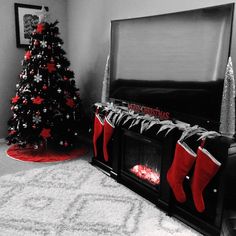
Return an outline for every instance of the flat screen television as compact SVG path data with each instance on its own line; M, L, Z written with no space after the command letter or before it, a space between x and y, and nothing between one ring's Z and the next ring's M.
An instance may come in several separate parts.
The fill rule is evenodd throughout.
M114 101L121 101L131 103L136 103L159 108L172 114L173 118L179 119L191 123L198 123L218 130L220 122L220 113L224 78L227 64L230 54L232 31L234 4L226 4L217 6L167 14L137 18L117 20L111 22L110 74L109 98Z

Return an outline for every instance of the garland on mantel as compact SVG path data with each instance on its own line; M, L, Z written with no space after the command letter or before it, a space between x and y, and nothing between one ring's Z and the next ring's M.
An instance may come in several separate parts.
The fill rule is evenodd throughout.
M204 128L197 125L192 126L189 124L178 120L174 120L165 119L167 120L162 120L155 116L152 116L148 114L141 114L134 111L125 106L114 105L116 104L112 103L106 102L108 103L95 103L94 105L98 111L99 110L105 114L106 118L114 127L119 126L123 126L130 122L128 129L140 124L140 131L139 129L140 134L152 128L156 124L160 125L160 127L156 134L157 135L162 132L165 132L165 136L169 134L172 130L177 128L178 130L182 131L182 136L181 134L180 140L184 139L195 134L199 134L199 139L203 139L207 137L212 138L222 135L215 131L209 131Z

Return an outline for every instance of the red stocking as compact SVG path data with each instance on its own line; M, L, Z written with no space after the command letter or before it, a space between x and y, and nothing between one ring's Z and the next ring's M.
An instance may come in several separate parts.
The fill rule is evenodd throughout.
M97 114L95 114L94 121L94 129L93 140L94 152L94 156L97 157L97 141L100 136L102 133L103 129L103 125L104 125L102 120L100 116Z
M176 145L174 157L174 159L172 163L170 168L167 173L167 180L172 190L177 201L182 203L186 201L186 195L183 188L183 183L184 179L192 167L195 161L196 157L196 153L191 150L187 145L182 143L179 140Z
M109 160L108 145L109 142L112 136L114 130L114 126L111 123L107 118L105 118L104 125L104 133L103 146L103 150L104 160L107 161Z
M221 163L214 158L207 150L201 147L198 148L198 149L196 162L191 186L193 197L194 203L197 210L197 211L202 212L205 210L205 206L203 196L203 192L205 188L218 171L221 164Z

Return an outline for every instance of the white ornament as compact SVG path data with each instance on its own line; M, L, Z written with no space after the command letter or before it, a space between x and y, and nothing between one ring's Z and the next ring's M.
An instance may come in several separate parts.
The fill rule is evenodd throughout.
M41 80L42 82L42 75L37 74L37 75L34 76L34 82L35 80L38 84Z
M37 124L41 122L41 116L35 115L37 116L33 116L33 123L36 123Z
M46 48L47 46L47 42L46 41L42 41L40 42L43 48Z
M49 14L45 7L44 6L43 4L41 11L39 13L39 20L40 24L42 22L48 22L49 20Z

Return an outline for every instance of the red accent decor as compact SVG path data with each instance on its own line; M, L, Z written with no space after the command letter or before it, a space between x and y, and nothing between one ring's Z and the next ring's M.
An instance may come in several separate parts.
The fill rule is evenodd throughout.
M104 125L104 133L103 146L103 150L104 160L107 161L109 160L109 156L108 147L109 142L112 136L114 131L114 127L112 125L107 119L108 118L105 118Z
M220 165L213 161L211 154L206 151L207 150L200 147L199 146L197 153L197 157L193 176L191 186L194 203L196 208L198 212L203 212L205 209L205 205L203 197L203 194L204 190L213 177L215 176L218 171L220 167Z
M56 71L56 68L54 63L47 63L47 68L49 73L53 73L51 72Z
M32 100L33 102L33 104L37 104L37 105L41 104L44 99L42 99L42 98L38 96Z
M51 136L50 131L51 133L51 129L49 129L43 128L40 134L40 136L41 136L45 139L49 138Z
M30 53L32 52L28 51L25 53L24 59L25 57L25 60L29 60L30 59L32 54Z
M37 27L36 32L41 34L44 29L44 24L40 23L36 25L38 26Z
M22 148L15 144L15 145L10 146L8 150L6 152L9 157L20 161L29 162L57 162L64 161L81 157L87 153L87 149L84 147L79 148L69 151L67 151L61 152L48 149L46 150L37 149L33 149L33 147L23 148Z
M130 171L134 174L139 178L148 182L153 185L157 185L160 184L160 174L152 169L144 165L139 165L141 164L137 165L136 165L131 168Z
M66 105L72 108L75 107L75 103L73 99L69 98L67 98L66 101Z
M184 179L192 167L196 159L196 154L190 152L182 143L178 141L176 145L174 157L173 161L170 168L167 173L167 180L173 192L175 197L178 202L182 203L186 201L186 195L183 188L183 183Z
M133 110L138 113L140 113L149 114L149 115L157 117L162 120L167 120L171 119L171 114L169 112L163 111L162 110L158 108L154 108L143 106L136 104L131 104L133 103L129 104L128 103L128 108L131 110Z
M94 118L94 126L93 141L94 153L94 157L97 157L97 141L98 139L101 135L103 131L103 124L104 126L102 119L99 115L100 114L96 114Z
M39 41L37 40L35 40L34 43L35 46L38 46L39 45Z
M12 130L8 132L9 134L10 135L14 135L16 132L16 130Z
M17 103L17 102L20 98L17 94L16 96L12 98L12 103Z

